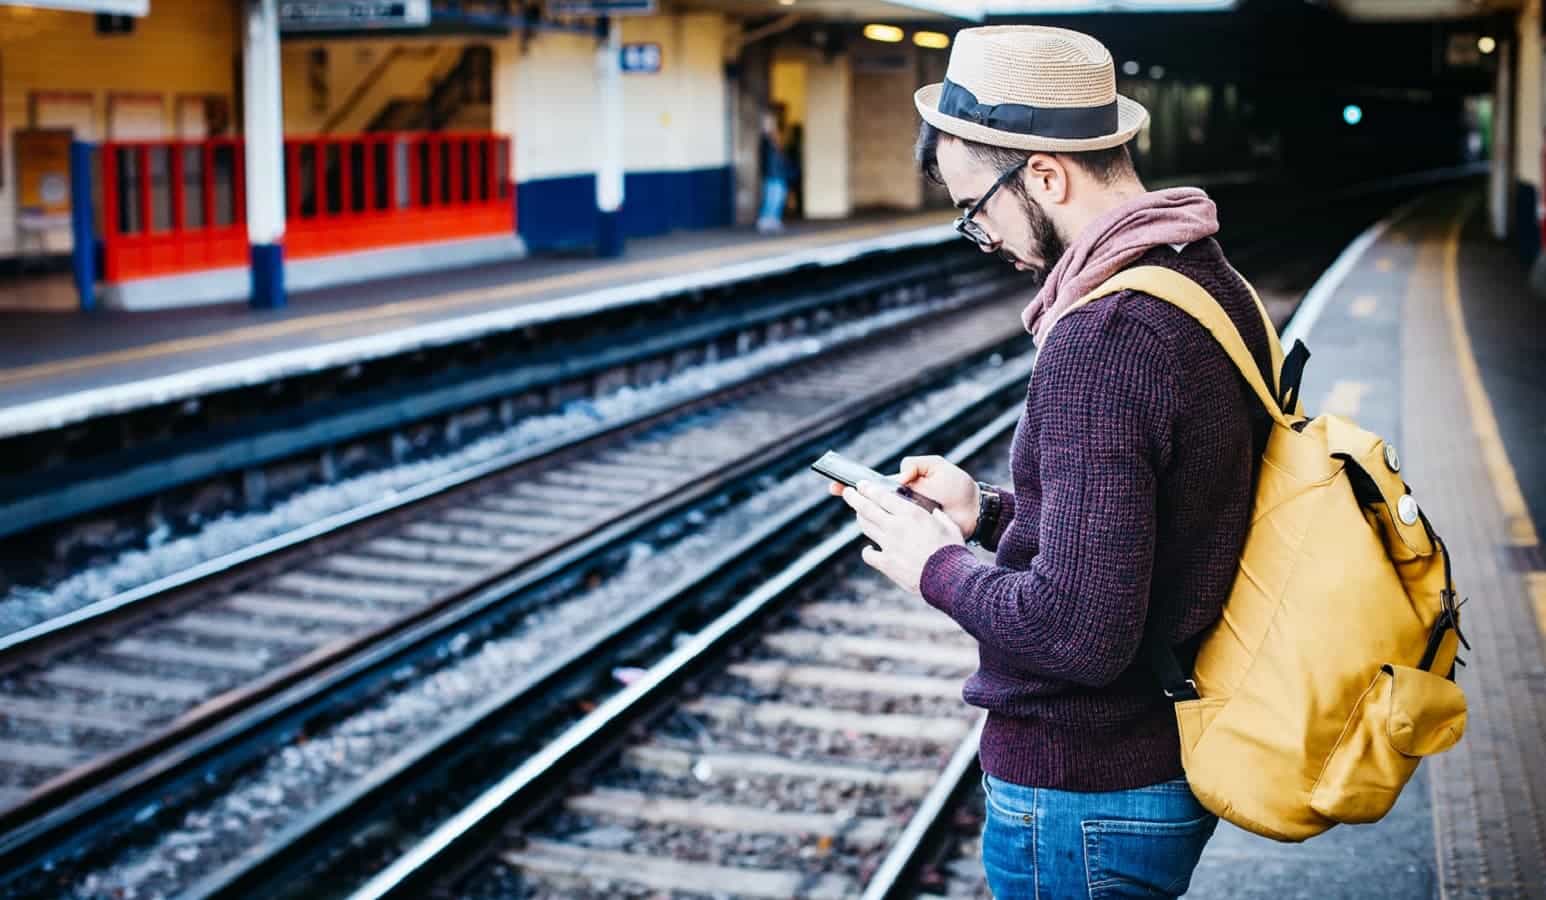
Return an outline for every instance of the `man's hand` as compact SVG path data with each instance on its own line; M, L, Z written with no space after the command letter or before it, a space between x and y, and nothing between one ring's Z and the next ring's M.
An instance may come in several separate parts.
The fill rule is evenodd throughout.
M879 571L900 587L914 594L921 594L920 582L923 569L930 556L942 546L965 543L961 530L944 508L931 513L896 494L890 486L873 482L862 482L857 489L847 488L841 492L844 501L856 512L861 530L876 546L863 548L861 555L865 563Z
M973 477L959 467L939 455L904 457L897 478L899 483L939 503L961 531L964 539L970 539L976 529L980 499L980 489ZM844 485L831 481L829 491L835 496L843 496Z

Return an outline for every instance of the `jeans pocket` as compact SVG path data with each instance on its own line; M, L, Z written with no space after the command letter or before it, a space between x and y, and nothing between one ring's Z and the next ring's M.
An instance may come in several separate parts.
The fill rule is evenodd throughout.
M987 881L994 897L1000 900L1016 900L1036 897L1035 861L1036 857L1034 811L1030 808L1018 810L1006 791L994 788L984 775L985 811L982 838L982 860Z
M1087 883L1091 900L1106 898L1162 898L1179 896L1188 889L1192 873L1217 824L1217 817L1210 813L1185 821L1154 821L1111 819L1095 819L1082 822Z
M1016 820L1023 820L1025 824L1030 824L1035 808L1035 789L1021 787L996 780L991 776L984 774L980 780L989 811L998 813L1007 819Z

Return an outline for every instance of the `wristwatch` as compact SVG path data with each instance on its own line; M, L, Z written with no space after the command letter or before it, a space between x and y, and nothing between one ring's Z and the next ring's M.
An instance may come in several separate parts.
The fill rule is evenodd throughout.
M972 536L967 543L978 546L984 546L982 539L983 535L991 535L996 528L1001 506L1001 499L994 485L979 481L977 483L979 490L979 501L977 523Z

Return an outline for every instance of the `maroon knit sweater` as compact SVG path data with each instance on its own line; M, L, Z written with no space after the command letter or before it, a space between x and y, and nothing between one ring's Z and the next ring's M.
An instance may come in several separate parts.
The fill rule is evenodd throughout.
M1004 505L997 534L982 536L985 547L997 548L995 565L983 564L960 544L942 548L927 560L920 585L926 601L948 614L979 642L980 669L965 683L964 699L989 711L979 753L985 772L1020 785L1083 791L1119 790L1156 783L1182 775L1175 716L1139 648L1147 617L1157 616L1171 643L1188 647L1221 614L1244 541L1260 452L1268 434L1268 418L1221 348L1201 326L1179 309L1141 292L1125 291L1094 302L1064 317L1041 346L1011 453L1013 492L1000 491ZM1265 330L1247 289L1228 267L1217 243L1207 238L1181 250L1157 246L1136 263L1166 266L1197 281L1228 311L1265 376L1270 369Z

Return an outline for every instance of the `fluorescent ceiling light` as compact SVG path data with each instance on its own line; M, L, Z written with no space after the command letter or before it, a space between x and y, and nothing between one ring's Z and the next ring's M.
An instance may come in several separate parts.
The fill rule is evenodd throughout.
M1240 0L983 0L984 10L991 15L1060 14L1113 12L1140 13L1155 12L1208 12L1233 10Z
M149 0L0 0L0 6L15 6L34 7L93 13L104 13L143 16L149 13Z
M880 24L868 24L863 29L863 35L869 39L882 42L893 43L902 41L904 36L903 30L897 26Z
M913 43L918 46L933 49L944 49L950 45L950 36L941 32L925 31L918 31L913 34Z
M982 0L888 0L889 4L952 17L980 21L984 18L987 3Z

